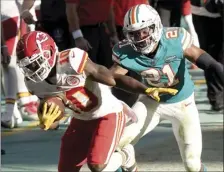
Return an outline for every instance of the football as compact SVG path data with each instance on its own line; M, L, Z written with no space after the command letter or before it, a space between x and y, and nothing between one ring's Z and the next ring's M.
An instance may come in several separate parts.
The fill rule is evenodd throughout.
M39 112L42 112L43 111L42 107L43 109L43 105L46 101L48 105L48 109L50 107L51 103L53 103L57 105L61 111L61 115L54 121L58 121L60 120L64 117L65 113L65 106L61 99L57 97L49 97L44 99L40 102L39 109L38 107Z

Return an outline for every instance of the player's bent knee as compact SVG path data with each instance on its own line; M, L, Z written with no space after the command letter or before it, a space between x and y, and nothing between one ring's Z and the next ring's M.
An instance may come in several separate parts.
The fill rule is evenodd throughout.
M103 170L106 166L106 164L89 164L88 162L88 165L89 169L93 172L99 172L103 171Z
M201 163L200 158L196 158L192 157L193 158L189 158L184 162L186 170L189 172L199 172L201 168Z

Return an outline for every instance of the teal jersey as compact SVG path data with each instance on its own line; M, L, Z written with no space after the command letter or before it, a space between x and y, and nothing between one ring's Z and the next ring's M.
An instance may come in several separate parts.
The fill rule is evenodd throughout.
M157 51L153 58L150 58L136 51L132 48L130 44L120 43L114 46L113 51L113 60L125 69L133 71L137 73L142 76L142 82L150 87L155 87L174 88L178 90L178 92L175 96L168 94L162 94L160 97L162 102L171 103L175 103L183 100L189 97L193 93L194 89L194 85L188 70L186 60L184 57L183 52L184 50L192 45L193 40L190 34L183 28L175 27L171 28L164 28L158 47Z

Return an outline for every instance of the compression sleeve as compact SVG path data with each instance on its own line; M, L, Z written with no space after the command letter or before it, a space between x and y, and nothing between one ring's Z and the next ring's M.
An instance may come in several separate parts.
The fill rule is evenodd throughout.
M208 70L211 69L211 71L214 71L216 75L217 75L220 80L223 86L224 84L224 69L222 64L218 62L212 57L207 53L202 53L204 54L200 55L196 61L196 65L200 68L204 70Z

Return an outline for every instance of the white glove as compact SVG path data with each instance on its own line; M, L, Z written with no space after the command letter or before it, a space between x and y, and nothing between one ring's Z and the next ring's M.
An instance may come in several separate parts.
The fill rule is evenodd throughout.
M200 48L200 46L197 33L196 33L192 18L192 15L190 14L185 16L184 15L184 19L188 27L188 30L191 35L192 35L193 39L193 44L198 47Z
M197 31L189 31L193 38L193 45L195 45L195 46L200 48L200 46L198 36L196 32Z

